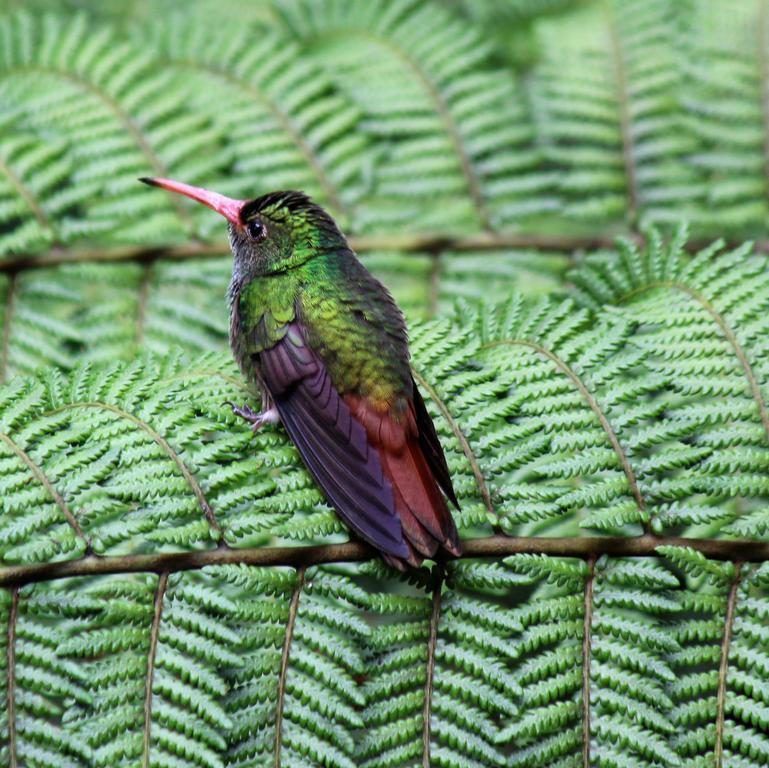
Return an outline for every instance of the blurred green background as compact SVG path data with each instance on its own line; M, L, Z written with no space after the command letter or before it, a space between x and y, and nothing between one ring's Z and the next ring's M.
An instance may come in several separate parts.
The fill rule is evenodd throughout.
M302 188L333 211L371 268L387 283L412 319L450 310L457 299L501 298L517 287L534 296L564 286L564 273L587 252L611 245L616 234L637 233L652 223L665 231L686 220L695 238L763 239L769 219L769 130L766 2L749 1L570 0L373 0L312 0L105 2L0 1L0 300L5 302L0 378L48 365L132 355L139 346L161 351L180 345L194 350L223 348L226 331L225 291L229 270L223 227L208 211L135 183L141 175L168 175L245 199L275 188Z

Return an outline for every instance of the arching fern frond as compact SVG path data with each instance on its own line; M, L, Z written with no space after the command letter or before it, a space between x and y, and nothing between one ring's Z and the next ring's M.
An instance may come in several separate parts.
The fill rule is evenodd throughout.
M82 348L82 333L74 317L81 307L82 287L68 278L67 270L42 270L3 277L0 289L4 310L2 317L2 353L0 357L0 379L6 381L18 373L31 373L46 365L69 369L76 363L75 351Z
M57 194L57 187L72 171L66 145L56 141L43 143L21 132L17 136L3 126L0 147L0 253L35 252L61 240L60 228L63 220L78 204L89 196L84 188L66 194ZM77 225L71 221L67 225L69 229L77 229Z
M471 322L482 341L481 356L499 369L511 388L512 403L506 407L506 419L496 426L488 425L479 447L482 455L494 455L489 471L495 475L500 501L501 523L506 532L533 532L560 519L614 532L629 524L648 525L644 486L627 453L625 432L657 410L638 405L638 397L657 390L663 384L657 376L627 377L627 370L644 364L641 356L631 348L634 325L601 318L595 323L589 314L569 301L546 299L527 307L518 296L505 305L470 315L463 313L463 323Z
M553 163L561 209L567 218L580 221L637 225L639 221L669 222L695 216L704 189L695 171L684 159L697 148L684 127L675 103L681 90L680 5L655 0L611 0L558 18L537 23L543 56L535 68L532 88L533 114L546 157Z
M54 203L66 217L68 207L87 206L87 222L75 223L65 219L54 234L37 215L38 237L49 243L63 244L83 235L114 242L178 239L198 232L194 220L201 214L166 195L141 189L134 180L141 175L178 176L194 182L211 175L228 157L220 144L220 132L202 116L198 116L186 106L186 92L175 81L175 74L159 66L144 49L115 39L107 27L91 27L82 15L68 20L50 15L39 19L20 14L0 19L0 38L3 42L0 64L0 99L15 106L17 127L38 140L65 142L72 170L67 179L71 191L55 190ZM47 204L33 196L31 183L29 197L43 214ZM42 188L37 192L51 194L52 190Z
M302 189L328 207L333 214L349 220L351 209L363 191L363 169L374 161L365 136L357 130L358 111L336 91L318 69L301 56L297 45L276 30L228 29L214 35L209 26L174 15L159 26L155 21L147 28L141 28L137 37L144 45L149 37L158 57L158 66L176 73L185 81L189 106L197 114L206 115L227 139L236 177L217 182L228 194L248 198L276 189Z
M217 412L205 416L190 403L173 402L171 394L185 387L194 392L194 370L174 379L175 365L161 369L149 362L137 361L129 365L113 365L94 374L88 367L81 369L68 381L54 371L44 384L19 381L7 391L1 429L5 491L2 504L7 516L3 521L2 550L6 560L33 561L90 550L102 553L138 540L151 549L168 542L184 544L221 538L220 526L211 506L218 493L209 491L201 473L210 473L213 486L218 472L252 481L245 466L237 473L229 460L245 435L221 433L216 444L210 445L205 435L216 428ZM209 399L219 401L241 395L238 380L227 376L225 366L207 361L203 370ZM231 499L238 483L226 487ZM221 419L229 419L220 404Z
M377 170L374 197L358 217L363 227L403 225L454 230L463 225L489 230L552 209L552 200L544 193L552 181L547 174L530 173L540 158L531 142L524 101L508 73L488 68L489 47L470 27L440 7L399 0L395 3L312 3L291 1L278 5L289 29L301 42L303 47L363 111L362 128L370 135L386 142L384 155Z
M268 538L311 539L340 532L340 524L298 460L296 452L282 433L267 429L254 437L231 413L225 400L240 402L251 397L228 355L215 355L189 366L181 356L167 358L161 365L148 358L101 368L80 368L69 379L53 371L41 382L17 380L7 391L2 406L0 441L4 520L2 539L5 560L32 561L59 556L78 556L91 547L99 554L139 545L147 551L166 546L211 545L223 536L231 544L246 545ZM447 457L463 507L457 522L468 530L494 520L489 493L469 442L450 409L468 408L491 391L500 393L500 384L481 369L468 369L476 345L445 327L428 326L413 346L425 372L426 400L447 443ZM438 392L426 383L439 378L444 381ZM451 358L441 357L448 346L455 348ZM485 421L476 421L474 429L479 430Z
M707 187L702 211L694 211L689 215L694 225L716 236L738 231L743 236L765 232L769 208L769 182L767 161L769 144L769 114L766 109L766 92L769 79L769 10L763 0L753 3L715 2L691 4L691 23L687 27L685 79L680 100L686 129L699 143L687 161L702 175Z
M634 342L650 370L666 377L672 397L666 406L665 419L638 437L646 444L657 439L685 441L691 454L699 453L702 460L694 474L686 473L663 494L658 523L675 531L684 525L715 526L740 535L764 535L768 524L764 471L769 455L769 413L767 406L766 338L768 330L767 258L753 253L749 245L728 252L712 247L691 258L681 251L681 236L667 245L655 238L644 252L626 243L618 253L592 256L571 276L578 300L594 308L612 304L614 316L639 325Z

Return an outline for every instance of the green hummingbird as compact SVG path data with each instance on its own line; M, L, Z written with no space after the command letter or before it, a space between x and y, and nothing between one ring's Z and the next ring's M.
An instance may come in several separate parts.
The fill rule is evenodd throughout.
M363 267L331 216L299 191L276 191L248 201L232 199L208 190L161 178L142 178L145 183L190 197L226 217L234 263L229 289L231 349L246 379L262 391L262 412L230 404L234 412L250 422L254 431L265 424L281 422L299 452L305 465L341 518L359 537L375 547L389 564L402 570L435 556L440 547L458 557L461 543L444 494L459 509L442 448L411 371L406 323L389 291Z

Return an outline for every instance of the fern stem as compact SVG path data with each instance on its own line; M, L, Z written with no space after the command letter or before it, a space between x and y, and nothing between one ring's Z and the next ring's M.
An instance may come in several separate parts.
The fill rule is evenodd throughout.
M218 539L221 539L221 528L209 503L198 481L179 455L170 444L166 438L161 435L146 422L135 415L113 404L98 401L70 403L48 411L45 415L78 408L99 408L113 412L137 425L155 441L175 464L195 495L207 521L216 534Z
M0 384L4 384L7 378L11 332L11 324L15 307L15 303L17 284L17 271L11 271L8 278L7 290L3 318L2 341L2 347L0 350Z
M612 11L608 1L606 4L608 19L611 55L617 90L617 99L619 111L622 146L622 153L627 189L627 210L626 215L628 223L632 225L636 223L638 216L638 185L636 171L636 157L632 123L629 104L629 92L625 61L615 15Z
M16 709L16 631L18 618L19 600L19 587L13 589L8 620L7 653L7 720L8 736L9 768L17 768Z
M424 692L423 723L423 757L422 762L423 768L431 768L431 716L433 687L438 630L440 615L442 588L444 580L444 565L437 564L434 574L435 582L432 595L432 603L427 650L426 674Z
M715 728L715 737L714 754L715 768L723 768L723 744L725 720L725 712L727 681L730 648L733 630L735 612L739 588L741 581L741 570L743 565L739 562L735 562L735 573L728 594L723 638L721 646L717 696L717 708Z
M485 506L490 516L495 519L495 512L488 485L482 472L477 458L467 438L445 404L436 391L418 372L412 368L412 372L418 384L426 391L437 407L448 424L459 443L472 471Z
M523 339L513 339L492 342L485 345L481 348L486 348L509 345L515 345L529 347L550 360L571 380L599 421L611 444L617 456L633 497L641 513L646 517L646 506L633 469L627 456L619 441L617 435L596 399L578 375L570 366L551 351L535 342ZM646 534L650 533L649 521L644 519L643 528Z
M145 685L143 741L143 757L142 764L143 768L150 768L150 754L153 688L155 665L162 613L163 603L167 587L169 574L167 570L159 575L154 601L154 612L150 635L150 644L148 652L147 669Z
M305 581L306 566L300 566L297 571L297 581L291 599L282 653L277 695L275 725L274 768L280 768L281 762L282 731L285 697L286 681L288 669L291 645L299 606L299 602Z
M0 587L14 587L28 583L80 576L136 572L172 572L201 569L208 566L238 564L260 566L282 565L296 567L338 562L358 562L370 560L379 555L363 542L346 543L290 547L258 547L237 549L221 547L205 550L110 556L87 556L67 561L13 565L0 568ZM763 562L769 559L769 542L741 539L699 539L679 537L667 537L646 534L634 537L510 537L499 535L462 541L462 559L486 557L496 559L516 554L526 553L586 559L605 555L611 557L655 557L659 546L689 547L714 560L725 561Z
M594 606L593 595L596 557L591 555L588 559L588 575L585 583L584 606L583 638L582 647L582 719L583 741L583 768L590 768L591 708L590 692L591 678L590 673L591 653L593 606Z
M27 467L35 478L45 489L65 518L77 537L84 543L86 552L90 552L90 544L83 532L78 521L64 499L39 465L8 435L0 432L0 440L7 445L10 449Z
M354 250L361 253L384 250L412 253L441 253L447 251L480 251L514 249L538 249L565 252L611 248L615 243L616 237L550 235L546 234L480 233L463 236L453 236L437 233L349 236L348 241ZM32 254L7 254L0 261L0 271L7 272L48 267L71 263L131 262L146 262L162 258L175 261L206 258L222 258L230 250L224 242L193 242L177 245L135 246L117 246L109 248L77 249L56 248L46 253ZM640 245L644 242L639 235L626 233L622 236ZM695 250L695 246L687 243L687 249ZM769 252L769 240L763 249Z

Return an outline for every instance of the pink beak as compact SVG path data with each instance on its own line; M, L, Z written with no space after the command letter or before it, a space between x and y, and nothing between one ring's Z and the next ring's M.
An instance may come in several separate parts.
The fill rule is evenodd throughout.
M209 190L164 178L152 178L145 177L138 179L144 183L177 193L188 197L207 206L223 216L236 226L243 226L240 217L240 211L246 201L233 199Z

